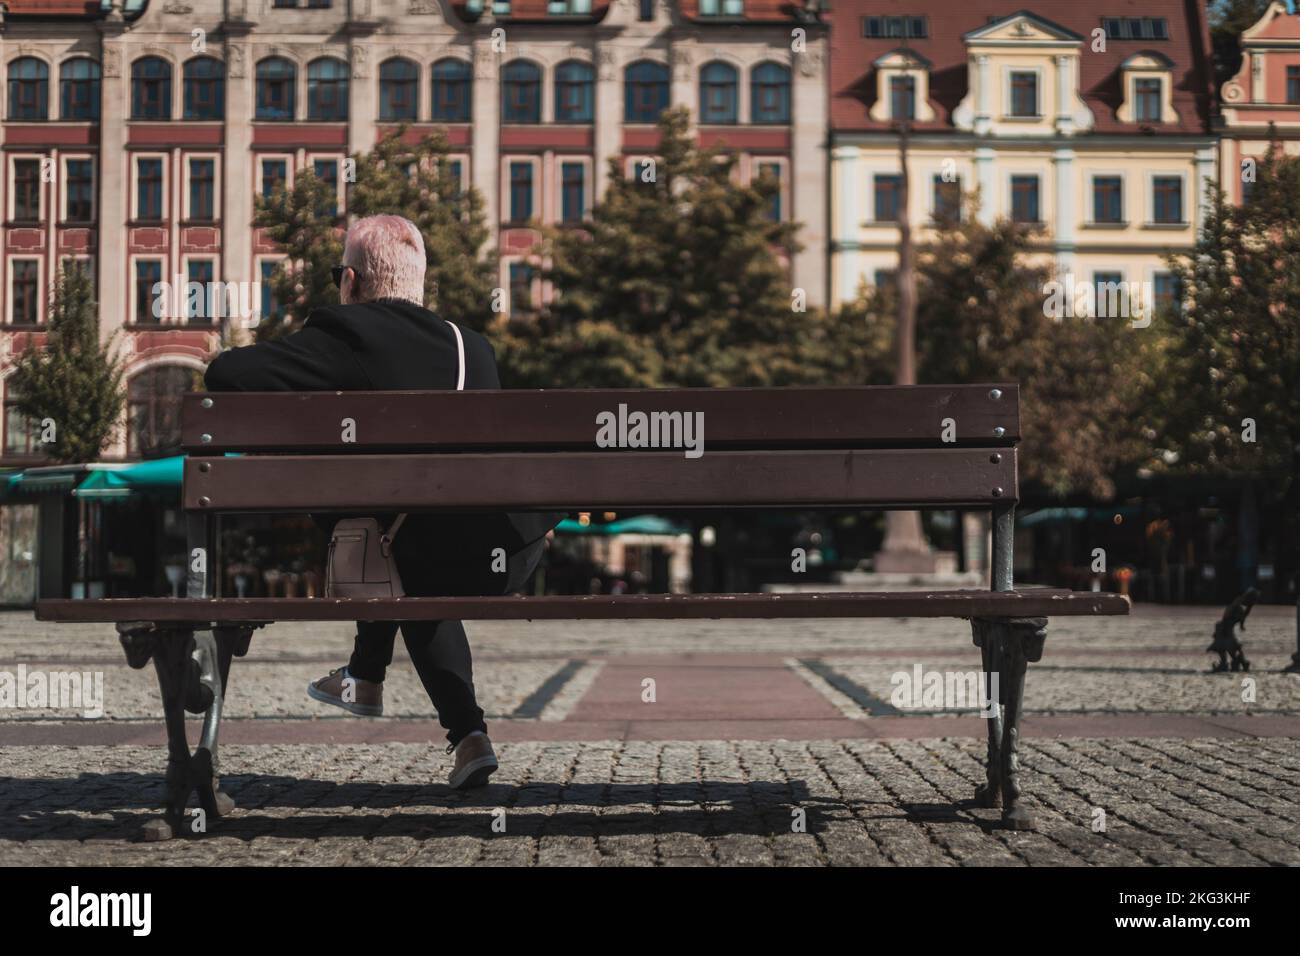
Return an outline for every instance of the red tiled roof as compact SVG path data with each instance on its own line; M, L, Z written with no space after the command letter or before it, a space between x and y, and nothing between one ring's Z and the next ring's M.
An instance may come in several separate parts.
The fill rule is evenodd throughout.
M835 130L888 130L890 123L873 121L867 113L877 98L874 60L904 45L931 61L929 102L936 112L936 120L913 125L917 131L952 130L951 114L967 91L967 51L962 35L987 25L991 18L1003 18L1024 11L1081 36L1080 95L1095 116L1094 131L1104 133L1139 132L1139 124L1120 122L1115 115L1122 101L1120 63L1135 53L1146 50L1161 53L1173 62L1173 105L1179 116L1179 123L1161 125L1156 135L1209 133L1212 107L1212 70L1208 29L1200 0L1094 0L1085 4L1073 0L931 0L837 0L827 18L831 21L830 46L831 125ZM1107 40L1105 52L1092 52L1092 32L1101 26L1102 17L1166 17L1169 40ZM927 38L863 38L860 19L872 15L926 16L928 23Z
M100 12L100 3L96 0L2 0L7 8L10 15L29 16L85 17L98 16Z

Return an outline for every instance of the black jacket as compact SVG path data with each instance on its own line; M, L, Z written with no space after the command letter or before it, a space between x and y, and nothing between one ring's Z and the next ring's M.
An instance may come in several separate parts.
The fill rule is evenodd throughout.
M302 329L281 339L230 350L213 359L204 377L207 390L274 391L456 389L459 365L456 339L452 326L432 312L405 300L380 300L374 302L315 309ZM513 555L545 535L563 515L518 513L506 515L413 515L398 534L394 550L405 581L409 561L416 556L465 560L465 547L500 546ZM493 348L482 335L461 326L466 365L465 389L498 389L500 384Z

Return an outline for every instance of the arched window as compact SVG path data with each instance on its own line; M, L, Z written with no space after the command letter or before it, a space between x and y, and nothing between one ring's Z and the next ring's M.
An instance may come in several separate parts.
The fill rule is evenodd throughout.
M627 66L624 74L625 96L625 121L631 123L655 123L669 102L669 72L667 66L649 61L641 61Z
M101 70L98 63L88 58L80 57L64 61L60 68L60 117L65 120L97 121L100 115L100 84Z
M754 67L751 73L751 122L757 124L784 124L790 122L790 74L789 69L777 63L765 62Z
M555 73L555 121L559 123L591 123L593 119L593 96L594 72L591 65L578 61L565 61L557 66Z
M432 70L432 117L434 121L447 122L469 122L471 115L471 69L468 63L459 59L447 58L434 63Z
M414 62L401 58L390 58L380 65L380 103L379 120L384 121L415 121L418 117L418 92L419 68Z
M526 124L540 123L542 75L539 66L527 61L516 60L506 64L502 72L502 119L503 123Z
M296 67L291 61L278 57L271 57L258 62L256 70L256 96L255 119L266 121L293 121L295 112Z
M699 121L703 124L736 124L738 117L738 74L735 68L723 62L716 61L706 64L700 71L700 96Z
M185 62L183 69L183 119L188 120L220 120L224 118L224 63L212 57L197 57Z
M345 121L348 117L348 88L349 72L348 65L341 60L333 58L321 58L311 62L307 68L308 119L315 121Z
M137 59L132 66L132 102L131 115L132 119L155 120L167 120L171 118L171 66L165 59L150 56Z
M48 120L48 91L49 69L45 62L34 57L20 57L10 62L8 69L9 95L8 119L13 121Z
M163 365L147 369L131 378L128 384L128 455L132 457L154 457L176 453L180 450L181 438L180 420L182 397L185 393L194 389L198 373L188 367L173 365Z

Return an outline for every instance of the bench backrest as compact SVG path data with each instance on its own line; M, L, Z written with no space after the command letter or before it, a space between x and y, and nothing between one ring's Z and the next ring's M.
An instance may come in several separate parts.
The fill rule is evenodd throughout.
M184 506L194 511L324 511L489 508L541 509L735 506L999 507L1018 497L1015 445L1021 435L1017 385L992 385L828 388L431 391L275 393L193 393L184 398L182 421L185 450ZM681 447L602 447L597 436L636 440L637 413L645 414L645 438L659 430L695 440L702 421L702 455Z

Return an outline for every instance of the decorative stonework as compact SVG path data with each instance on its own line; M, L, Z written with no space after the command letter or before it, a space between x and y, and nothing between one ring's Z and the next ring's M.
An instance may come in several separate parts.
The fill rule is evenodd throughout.
M193 8L182 0L169 0L163 6L162 10L164 14L177 15L183 15L193 13Z
M478 80L490 80L495 76L497 71L495 55L485 49L478 49L473 62L474 78Z
M369 51L367 47L363 45L354 45L351 50L352 74L354 79L363 79L368 77L369 71L368 63L369 55Z
M241 78L245 76L245 56L243 47L232 43L228 43L226 49L227 75L232 78Z
M411 0L407 11L408 15L436 15L438 12L438 4L432 0Z
M825 54L819 50L807 50L795 55L794 59L799 72L803 77L814 77L821 74L825 59Z
M615 56L613 51L608 49L600 49L597 55L597 63L598 79L605 81L613 80L615 78L616 66Z
M105 47L102 54L101 72L103 76L113 78L121 76L121 64L120 53L117 49L110 47Z

